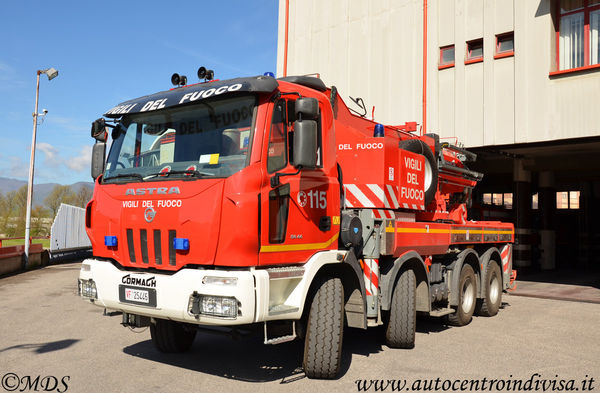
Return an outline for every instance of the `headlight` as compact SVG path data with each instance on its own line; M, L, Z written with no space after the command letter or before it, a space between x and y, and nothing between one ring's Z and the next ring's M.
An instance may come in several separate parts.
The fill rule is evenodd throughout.
M91 279L87 280L79 280L79 293L81 297L93 299L98 299L97 292L97 290L95 282Z
M197 317L200 315L204 315L227 318L236 319L238 315L238 302L236 298L207 295L202 295L195 293L189 297L188 312Z

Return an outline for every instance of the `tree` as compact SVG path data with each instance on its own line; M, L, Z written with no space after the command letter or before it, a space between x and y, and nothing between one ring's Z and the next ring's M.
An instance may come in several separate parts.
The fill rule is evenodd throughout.
M74 195L72 201L73 205L80 207L85 208L87 204L91 199L93 194L93 192L89 187L82 185L81 185Z
M42 206L36 205L32 210L31 214L30 235L34 237L41 236L47 236L50 234L49 230L49 226L44 222L48 215L48 210Z
M57 185L53 189L49 195L44 199L44 202L51 212L53 217L55 217L61 204L61 203L65 203L72 204L75 196L70 186Z
M10 227L13 231L11 236L15 237L19 237L24 236L25 230L25 223L27 204L27 185L24 185L16 191L13 195L13 206L12 217L16 218L15 225Z
M13 230L11 227L11 217L14 215L16 195L16 191L10 191L3 197L2 212L1 210L2 217L1 228L3 233L7 236L11 236Z

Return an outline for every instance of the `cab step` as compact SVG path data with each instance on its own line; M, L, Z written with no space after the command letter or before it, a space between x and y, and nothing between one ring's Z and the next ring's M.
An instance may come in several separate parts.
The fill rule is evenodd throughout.
M267 326L267 322L264 322L264 344L270 345L274 345L292 341L296 339L297 338L295 325L295 321L293 321L292 324L292 334L288 335L283 335L278 337L268 338Z

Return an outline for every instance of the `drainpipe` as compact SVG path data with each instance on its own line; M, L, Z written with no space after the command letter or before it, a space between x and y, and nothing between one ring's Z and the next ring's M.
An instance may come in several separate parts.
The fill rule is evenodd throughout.
M285 34L284 51L283 76L286 77L287 75L287 68L288 46L288 42L289 20L289 0L286 0L285 21Z
M423 72L423 81L422 104L422 115L423 119L422 128L422 134L425 134L427 131L427 119L426 115L427 99L427 7L427 0L424 0L423 9Z

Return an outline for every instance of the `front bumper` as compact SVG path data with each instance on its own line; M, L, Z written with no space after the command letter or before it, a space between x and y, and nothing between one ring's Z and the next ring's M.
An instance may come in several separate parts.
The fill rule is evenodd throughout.
M183 269L171 275L143 272L135 272L122 270L108 261L93 259L87 259L82 262L80 274L80 288L82 282L92 280L96 287L96 299L89 299L93 304L105 308L139 315L205 325L234 325L247 324L255 322L257 292L261 286L256 287L254 283L268 281L268 276L266 272L253 270L217 270ZM237 318L231 318L206 315L195 315L190 312L190 297L202 295L219 296L236 299L238 307ZM155 307L129 303L122 301L123 291L123 286L155 291ZM235 279L235 284L208 284L202 283L207 276Z

